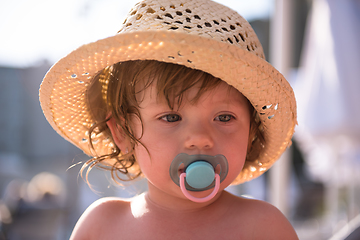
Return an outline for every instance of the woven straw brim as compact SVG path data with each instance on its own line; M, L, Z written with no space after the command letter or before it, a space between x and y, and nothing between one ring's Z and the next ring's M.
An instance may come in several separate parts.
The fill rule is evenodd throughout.
M258 112L263 125L266 144L258 160L246 163L235 183L245 182L260 175L270 168L291 142L296 122L296 104L292 88L280 73L264 60L249 52L232 45L207 38L179 32L161 31L149 31L145 32L124 33L82 46L55 64L46 75L40 89L40 102L45 115L52 127L63 137L84 151L87 155L94 155L89 147L88 139L89 129L94 122L94 118L88 108L87 99L87 89L95 75L104 68L118 62L132 60L155 60L179 64L207 72L223 80L237 89L246 97L247 97ZM96 151L99 155L111 153L113 145L108 136L101 134L95 137L94 146Z

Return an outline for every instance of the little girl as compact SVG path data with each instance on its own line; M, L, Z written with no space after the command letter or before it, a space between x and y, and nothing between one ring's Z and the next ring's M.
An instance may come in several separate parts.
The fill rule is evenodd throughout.
M274 207L265 202L237 197L223 190L228 186L248 181L262 174L271 167L290 143L296 122L296 103L291 87L280 73L264 60L262 47L249 23L233 10L209 0L145 0L135 5L124 22L117 35L82 46L55 64L46 75L41 86L40 99L45 116L55 130L66 139L93 157L83 168L87 168L86 176L95 165L110 171L113 178L117 182L132 180L138 177L146 177L148 184L148 192L128 200L116 198L103 198L92 204L81 217L72 234L72 239L297 239L296 233L284 216Z

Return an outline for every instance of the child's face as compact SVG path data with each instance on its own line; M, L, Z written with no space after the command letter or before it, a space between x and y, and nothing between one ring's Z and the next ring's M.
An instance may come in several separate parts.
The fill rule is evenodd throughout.
M142 125L138 118L132 117L132 127L135 136L143 143L147 150L140 144L135 145L135 155L143 173L148 180L154 187L170 194L184 198L179 188L171 179L169 173L170 165L175 156L180 153L213 155L222 154L227 158L229 166L228 175L222 184L220 190L222 190L232 182L243 168L246 156L250 122L250 116L248 103L245 97L234 88L222 82L215 88L204 93L195 104L189 101L195 96L199 88L197 84L187 91L180 107L176 106L171 110L165 100L158 97L155 86L150 86L139 97L142 101L139 109L142 119ZM195 196L207 195L210 190L199 193L194 193Z

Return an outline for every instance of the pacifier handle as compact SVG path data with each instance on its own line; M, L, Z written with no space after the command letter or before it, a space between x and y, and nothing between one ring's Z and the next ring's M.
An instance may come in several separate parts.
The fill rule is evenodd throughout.
M200 203L208 201L212 199L217 193L220 187L220 178L219 174L216 173L215 176L215 186L213 191L212 192L212 193L205 197L201 198L197 198L191 195L187 190L185 186L184 179L186 177L186 173L184 171L180 176L180 188L183 194L190 200L194 202Z

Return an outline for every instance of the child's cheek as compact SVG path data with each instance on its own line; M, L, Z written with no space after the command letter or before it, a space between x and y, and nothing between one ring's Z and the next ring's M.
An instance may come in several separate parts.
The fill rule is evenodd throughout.
M148 165L149 167L151 163L151 159L149 154L146 150L145 147L140 144L137 144L135 147L135 156L138 163L143 172L145 171L145 173L147 168L148 170Z

